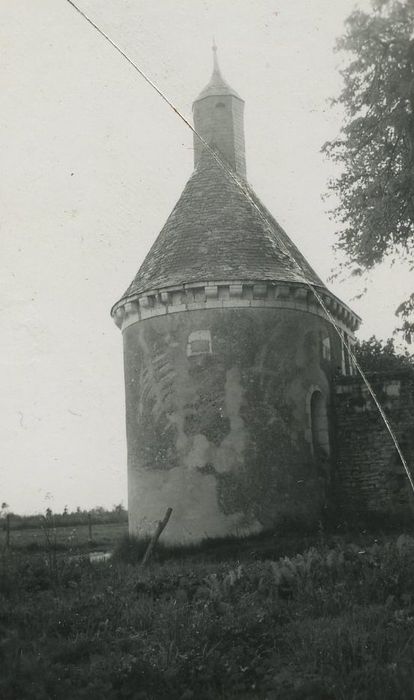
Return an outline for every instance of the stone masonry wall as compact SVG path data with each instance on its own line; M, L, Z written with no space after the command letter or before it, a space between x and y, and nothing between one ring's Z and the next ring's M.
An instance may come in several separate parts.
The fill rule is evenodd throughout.
M411 519L414 515L414 497L406 474L395 446L380 414L361 376L337 377L334 384L333 400L336 428L336 456L335 489L337 501L345 513L366 516L372 514ZM414 472L414 376L404 372L371 375L369 380L379 400L396 435L403 453L412 472Z
M130 532L139 535L150 532L169 506L174 510L164 537L166 542L198 541L206 537L246 534L270 528L288 519L300 520L307 523L318 522L329 491L329 464L319 462L313 451L309 409L313 392L318 389L329 412L330 378L340 362L340 346L332 334L331 356L323 356L321 338L331 335L329 324L315 315L297 310L254 307L205 309L150 318L130 325L124 331Z

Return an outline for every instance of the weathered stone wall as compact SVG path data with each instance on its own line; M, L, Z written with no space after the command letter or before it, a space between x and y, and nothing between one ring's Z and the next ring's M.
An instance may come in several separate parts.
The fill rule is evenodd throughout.
M335 489L337 500L345 513L366 516L373 514L411 518L414 513L414 498L404 469L394 444L381 416L361 376L348 377L338 377L335 381L333 402L336 428L335 450L336 454ZM406 460L414 472L414 377L406 372L371 375L370 382L395 432Z
M309 410L311 393L319 390L329 410L330 378L342 361L338 339L324 319L299 310L258 308L227 308L190 311L152 318L129 325L124 331L130 532L138 534L151 530L168 507L173 507L173 514L165 534L165 541L179 542L258 531L272 526L285 519L297 519L310 523L318 519L329 495L329 459L319 460L312 443L312 428ZM331 336L330 354L322 341Z

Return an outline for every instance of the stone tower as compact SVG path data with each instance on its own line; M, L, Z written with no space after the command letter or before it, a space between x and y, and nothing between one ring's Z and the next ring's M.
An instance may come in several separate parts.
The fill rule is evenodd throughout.
M111 313L123 333L125 370L129 516L130 533L142 535L151 530L169 506L174 510L163 539L168 542L195 542L204 538L257 532L285 521L316 522L329 497L332 480L333 428L331 418L331 383L336 372L353 373L347 353L308 285L317 288L349 344L360 320L326 287L246 182L243 117L244 101L221 77L214 46L214 69L210 82L193 104L195 128L243 184L241 188L196 136L194 143L195 168L172 212L127 291L114 306Z

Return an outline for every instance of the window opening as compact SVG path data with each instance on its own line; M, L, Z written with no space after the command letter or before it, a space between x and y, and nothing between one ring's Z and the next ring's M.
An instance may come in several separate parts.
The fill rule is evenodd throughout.
M329 336L324 336L321 343L322 359L328 361L332 360L331 359L331 345Z
M310 410L312 445L314 457L329 456L330 452L328 418L325 400L322 394L318 389L311 395Z
M187 349L187 358L195 355L210 354L212 353L211 338L211 334L209 330L200 330L190 333L188 338Z

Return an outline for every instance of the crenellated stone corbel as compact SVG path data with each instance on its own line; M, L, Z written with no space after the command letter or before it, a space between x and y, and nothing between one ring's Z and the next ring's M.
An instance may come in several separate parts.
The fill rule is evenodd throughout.
M253 295L254 299L264 299L267 295L267 285L263 283L255 283L253 286Z
M114 314L114 317L116 325L120 328L122 327L123 322L125 314L124 306L123 308L122 306L117 308Z
M308 293L308 289L305 287L297 287L294 291L294 299L299 302L304 302L305 304L307 299Z
M231 298L241 299L243 295L243 286L240 282L239 284L230 284L229 293Z
M217 300L218 294L218 289L217 285L207 285L205 288L205 293L206 299L207 301L212 300Z
M149 296L145 295L144 295L139 298L139 303L142 308L147 309L150 307L150 303Z
M283 299L281 300L286 300L290 295L290 290L291 292L289 285L285 284L280 284L282 285L277 285L276 298Z
M128 301L130 302L126 302L124 307L125 313L126 316L130 316L138 313L138 305L136 301Z

